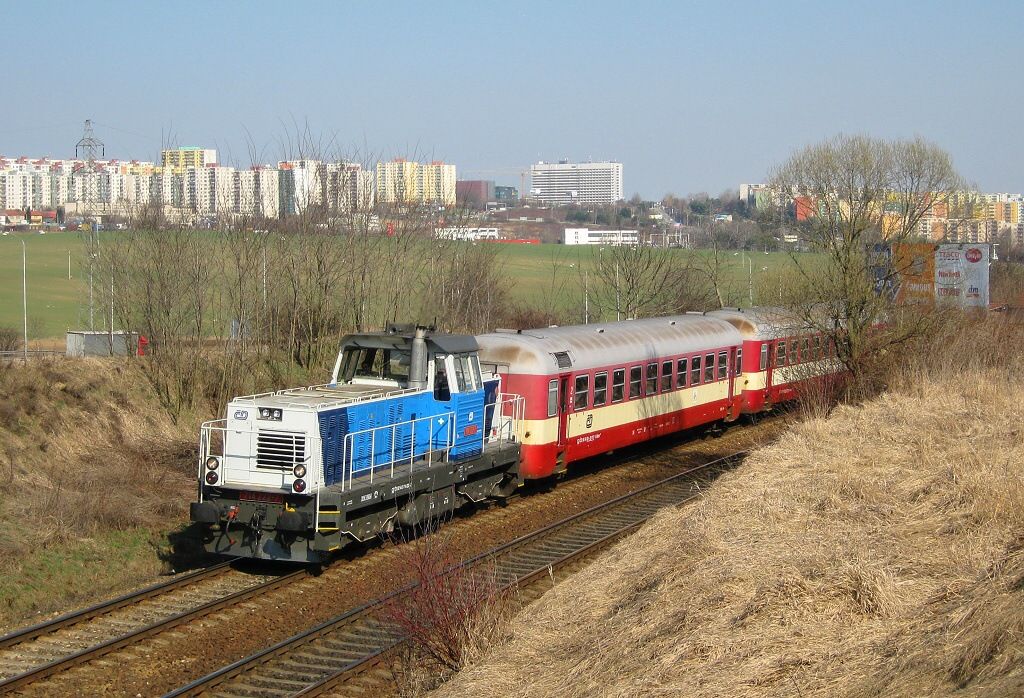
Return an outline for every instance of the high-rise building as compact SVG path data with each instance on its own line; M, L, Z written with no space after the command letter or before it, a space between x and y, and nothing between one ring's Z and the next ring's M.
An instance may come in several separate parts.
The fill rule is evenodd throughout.
M166 168L170 168L173 173L182 174L190 167L203 167L217 162L217 154L215 149L205 149L197 147L180 147L173 149L165 149L161 151L161 165Z
M385 203L417 204L422 202L422 183L420 179L419 167L418 163L401 159L396 159L392 161L377 163L376 170L376 188L378 200Z
M456 202L456 169L454 165L445 163L441 161L434 161L420 166L422 199L423 203L430 203L445 206L454 206Z
M396 158L394 161L377 163L376 172L376 195L379 202L411 205L429 203L447 206L454 206L456 202L456 166L439 161L423 164Z
M621 163L609 161L601 162L571 163L562 160L558 163L540 162L531 166L531 196L542 202L552 204L611 204L623 199L623 167Z

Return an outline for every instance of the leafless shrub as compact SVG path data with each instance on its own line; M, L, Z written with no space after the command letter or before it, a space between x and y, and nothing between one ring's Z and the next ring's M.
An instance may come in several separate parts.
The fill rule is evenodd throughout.
M0 326L0 351L16 351L21 347L22 337L21 333L16 328Z
M499 581L492 565L484 563L464 568L450 541L442 534L435 532L407 543L403 548L403 560L414 585L410 593L394 601L383 613L382 620L408 638L395 666L395 679L403 695L417 695L436 686L444 678L467 667L489 646L508 631L508 621L515 609L517 597Z

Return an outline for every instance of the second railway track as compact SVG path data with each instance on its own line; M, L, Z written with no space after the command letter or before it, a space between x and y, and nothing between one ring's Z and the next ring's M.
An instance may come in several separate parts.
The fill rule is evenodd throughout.
M178 577L0 637L0 693L18 689L79 664L90 661L142 639L228 606L236 604L307 574L306 570L293 571L286 574L251 574L239 571L232 564L225 562Z
M369 695L389 691L393 675L389 661L393 650L404 641L403 633L388 617L385 609L414 593L416 587L410 586L335 618L219 670L169 694L168 698L214 695L218 696ZM475 557L454 569L463 573L491 574L503 588L518 587L523 598L535 597L539 585L580 567L591 557L643 523L658 510L689 501L700 495L702 485L746 455L742 451L689 469L641 489L592 508Z

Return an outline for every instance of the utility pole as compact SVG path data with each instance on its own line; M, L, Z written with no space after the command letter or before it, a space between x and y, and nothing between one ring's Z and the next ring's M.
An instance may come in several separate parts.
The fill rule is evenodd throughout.
M588 272L584 269L585 293L585 324L589 324L589 293L588 276Z
M27 266L26 243L22 239L23 259L23 348L23 356L26 363L28 359L28 338L27 315Z

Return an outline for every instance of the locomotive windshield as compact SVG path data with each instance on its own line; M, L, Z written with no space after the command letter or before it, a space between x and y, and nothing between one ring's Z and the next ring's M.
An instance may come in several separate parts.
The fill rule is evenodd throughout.
M404 386L408 381L410 361L410 352L396 349L368 348L362 348L350 347L345 349L340 373L338 377L339 381L349 383L358 379L385 380L394 381Z

